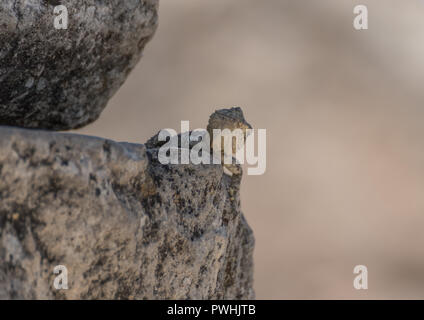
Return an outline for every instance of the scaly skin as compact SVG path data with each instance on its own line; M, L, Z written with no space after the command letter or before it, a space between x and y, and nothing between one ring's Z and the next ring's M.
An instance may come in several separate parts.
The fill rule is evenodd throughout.
M252 129L252 127L245 119L241 108L237 107L216 110L210 117L207 127L207 132L209 133L211 144L211 151L213 151L213 130L218 129L222 130L227 129L231 131L238 129L242 130L244 137L244 142L246 141L247 133L246 129ZM237 151L236 143L232 145L232 154L228 156L234 157L233 158L232 164L224 164L224 140L222 137L221 142L221 162L224 168L224 173L230 176L234 176L241 180L242 170L241 165L237 164L234 158ZM166 141L158 141L158 134L149 139L145 144L147 148L160 148ZM191 147L194 142L190 142L190 149ZM177 140L180 141L180 133Z
M210 116L208 125L207 130L210 136L211 140L211 150L213 150L213 130L216 129L225 130L223 129L228 129L232 131L237 129L241 129L244 135L244 142L246 141L247 135L246 129L252 129L252 127L245 119L242 110L238 107L235 107L227 109L221 109L216 111ZM238 176L242 176L242 169L240 165L236 163L233 157L233 164L223 164L224 158L223 138L222 137L221 146L221 160L224 167L224 172L231 176L235 175ZM237 151L237 147L235 143L233 143L232 148L232 152L231 156L234 157Z

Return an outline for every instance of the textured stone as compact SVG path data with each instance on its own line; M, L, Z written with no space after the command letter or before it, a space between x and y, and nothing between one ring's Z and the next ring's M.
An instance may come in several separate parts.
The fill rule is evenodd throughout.
M76 135L5 127L0 128L0 299L22 298L53 299L218 299L253 298L252 279L252 254L254 243L253 235L240 210L239 187L240 180L224 175L222 165L163 165L157 162L157 148L146 149L145 145L118 143L99 138ZM68 270L69 290L56 290L53 285L56 276L53 272L55 265L64 265Z
M61 130L81 127L97 119L109 100L125 80L128 74L139 60L145 45L153 35L157 26L158 0L110 0L106 1L88 0L1 0L0 8L0 124L34 128ZM59 4L66 6L69 14L68 30L55 30L54 25L54 7Z

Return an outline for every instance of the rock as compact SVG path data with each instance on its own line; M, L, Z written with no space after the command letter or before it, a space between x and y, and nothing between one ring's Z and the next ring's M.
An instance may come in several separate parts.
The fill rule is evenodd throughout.
M111 0L107 1L87 0L1 0L0 8L0 124L32 128L63 130L81 127L96 120L112 96L123 83L129 73L140 59L144 47L154 33L157 26L158 0ZM61 12L54 13L54 7L60 4L67 8L69 18L68 29L55 29L54 22Z
M239 183L223 173L222 165L163 165L157 162L157 149L146 149L145 145L119 143L95 137L4 127L0 128L0 299L245 299L254 297L252 286L252 254L254 243L253 235L240 210ZM68 273L68 290L56 290L53 283L58 275L52 272L57 265L65 266Z

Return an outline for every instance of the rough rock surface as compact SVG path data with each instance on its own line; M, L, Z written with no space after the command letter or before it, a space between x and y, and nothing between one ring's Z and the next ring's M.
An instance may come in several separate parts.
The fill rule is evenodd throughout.
M158 0L110 0L106 1L88 0L1 0L0 8L0 124L34 128L61 130L81 127L97 119L111 97L125 80L128 74L140 59L144 46L153 35L157 25ZM68 9L69 21L68 30L57 30L54 26L54 20L58 15L53 12L56 5L64 5Z
M148 149L143 145L114 142L100 138L6 127L0 127L0 299L22 298L53 299L216 299L253 298L252 279L252 254L254 243L253 235L240 210L239 193L239 182L223 174L222 165L160 165L156 159L157 149ZM65 265L68 271L68 290L56 290L53 285L56 275L52 272L56 265Z

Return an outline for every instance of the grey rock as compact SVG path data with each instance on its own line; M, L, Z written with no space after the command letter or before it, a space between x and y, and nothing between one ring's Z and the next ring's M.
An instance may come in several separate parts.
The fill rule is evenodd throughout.
M110 0L106 1L90 0L1 0L0 8L0 124L32 128L63 130L81 127L96 120L112 96L123 83L129 73L137 63L147 42L152 38L157 26L158 0ZM66 6L69 16L68 30L54 28L54 19L59 15L54 13L55 6L60 4Z
M147 149L145 145L119 143L95 137L6 127L0 127L0 299L240 299L254 298L252 253L254 245L253 235L240 210L239 186L241 181L224 175L222 165L163 165L157 162L157 148ZM56 290L53 284L57 275L52 272L57 265L64 265L68 271L68 290Z

